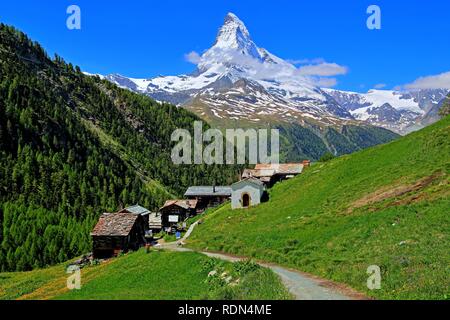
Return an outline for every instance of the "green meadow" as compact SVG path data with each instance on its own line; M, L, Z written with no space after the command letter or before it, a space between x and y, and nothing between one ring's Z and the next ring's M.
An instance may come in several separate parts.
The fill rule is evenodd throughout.
M182 253L158 251L149 251L142 250L81 269L81 290L68 290L67 285L67 277L71 275L66 273L67 263L45 269L36 270L28 272L0 273L0 299L26 299L39 300L43 299L74 300L188 300L244 299L248 300L261 299L277 300L291 298L278 277L270 270L259 266L249 261L245 262L231 263L213 259L198 253Z
M276 185L270 191L270 201L254 208L234 211L227 205L205 216L204 221L193 234L187 245L197 249L226 252L250 257L291 267L329 279L344 283L375 298L382 299L448 299L450 295L449 285L450 273L449 235L450 227L450 116L434 125L390 143L365 150L311 166L299 177ZM381 268L381 290L371 290L367 289L367 268L374 264Z

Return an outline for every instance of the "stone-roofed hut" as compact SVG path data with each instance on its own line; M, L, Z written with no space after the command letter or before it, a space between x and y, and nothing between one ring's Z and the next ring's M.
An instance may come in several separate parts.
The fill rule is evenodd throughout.
M272 187L275 182L276 175L276 171L272 169L245 169L242 175L242 179L255 178L259 180L264 183L264 185L268 187Z
M263 182L266 187L270 188L276 183L284 180L292 178L302 173L305 165L302 163L290 163L286 164L257 164L254 169L245 169L242 175L242 179L255 178Z
M117 213L106 213L101 216L97 224L94 228L91 234L93 241L93 254L94 258L108 258L113 256L117 256L120 252L126 252L130 250L136 250L145 245L146 241L145 236L147 228L143 216L137 214L126 212L119 212Z
M289 178L291 178L302 173L305 166L301 163L288 163L286 164L258 164L255 166L255 170L274 170L276 175L280 176L284 179Z

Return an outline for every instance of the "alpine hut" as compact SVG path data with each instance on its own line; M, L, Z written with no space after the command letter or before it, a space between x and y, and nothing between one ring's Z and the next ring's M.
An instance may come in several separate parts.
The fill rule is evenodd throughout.
M94 258L108 258L117 255L122 252L126 252L130 250L136 250L145 245L146 241L145 237L146 233L146 224L144 218L140 215L127 212L120 212L116 213L106 213L102 215L93 230L91 234L93 241L93 254Z

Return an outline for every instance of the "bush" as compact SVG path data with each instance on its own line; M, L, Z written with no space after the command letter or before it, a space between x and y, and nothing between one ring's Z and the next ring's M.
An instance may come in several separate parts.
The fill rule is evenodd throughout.
M324 154L319 160L319 162L327 162L335 158L336 156L331 153L332 152L328 152Z

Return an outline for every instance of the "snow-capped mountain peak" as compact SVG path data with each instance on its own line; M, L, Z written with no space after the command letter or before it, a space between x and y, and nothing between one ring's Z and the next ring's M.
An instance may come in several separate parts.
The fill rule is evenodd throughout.
M220 28L215 42L213 46L203 54L198 65L198 71L204 72L212 68L218 68L216 65L232 67L233 71L254 73L260 64L281 64L291 70L296 68L270 53L266 50L257 46L252 39L248 30L244 23L233 13L228 13L221 28Z
M226 17L223 25L220 29L214 45L214 47L230 48L241 49L245 49L253 43L251 39L250 34L244 23L233 13L228 13Z
M384 90L372 90L364 94L319 88L311 78L303 75L295 66L256 45L244 23L234 13L228 13L212 47L201 56L197 64L197 68L192 74L175 76L163 76L147 79L128 78L120 75L108 75L107 79L125 88L150 96L159 101L165 101L185 107L212 122L230 120L254 123L283 122L304 124L312 121L315 126L340 125L348 122L357 123L364 122L387 128L400 133L408 132L410 127L418 128L417 120L429 114L433 115L441 100L449 91L439 91L419 93L402 93Z
M327 94L335 100L339 104L349 111L355 119L368 122L374 125L383 127L399 133L404 134L419 129L423 126L432 122L438 120L436 109L440 108L440 102L443 101L450 91L445 89L423 90L408 92L403 92L388 90L380 90L372 89L365 93L350 92L331 89L321 89Z

